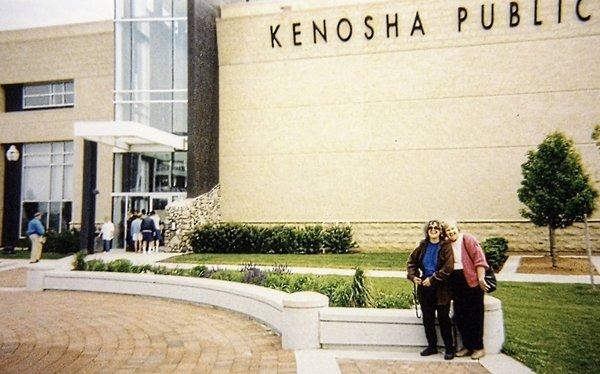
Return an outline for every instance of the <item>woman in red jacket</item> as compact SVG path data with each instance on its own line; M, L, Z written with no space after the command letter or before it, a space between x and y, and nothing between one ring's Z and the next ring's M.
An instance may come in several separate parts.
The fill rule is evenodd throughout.
M425 227L425 237L411 254L407 263L407 276L417 287L417 294L423 315L423 321L428 347L421 352L421 356L428 356L437 353L437 336L435 326L436 311L445 348L444 359L449 360L454 359L454 347L449 310L451 298L448 280L452 272L453 260L451 244L443 240L441 223L437 220L430 220Z
M467 233L462 233L455 222L449 221L444 223L444 232L452 246L454 261L454 269L450 278L450 284L454 305L454 321L461 336L464 348L456 352L457 357L471 355L471 359L479 359L486 355L483 344L484 307L484 293L488 290L488 286L484 279L485 271L489 266L486 261L484 253L475 237Z

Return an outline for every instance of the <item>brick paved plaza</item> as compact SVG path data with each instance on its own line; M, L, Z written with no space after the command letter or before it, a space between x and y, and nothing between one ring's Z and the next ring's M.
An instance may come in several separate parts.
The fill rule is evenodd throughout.
M153 298L96 293L47 291L33 292L0 292L0 372L16 373L87 372L198 372L264 372L291 373L297 371L293 351L282 350L280 338L267 328L241 315L217 309Z
M476 362L468 363L423 362L390 360L361 360L337 359L342 374L357 374L361 373L376 374L403 373L424 373L447 374L453 374L457 373L466 374L481 374L489 372L483 366Z
M72 373L76 372L125 373L131 372L258 373L295 373L298 367L294 351L281 349L281 338L268 328L247 317L237 313L194 304L158 298L100 293L53 291L34 292L26 291L26 269L0 270L0 373ZM367 373L371 374L428 372L443 373L484 373L489 372L479 363L464 359L445 362L437 356L429 360L419 359L417 353L398 359L366 356L358 352L356 357L349 352L335 360L342 374ZM323 360L314 358L310 360L310 372L319 372L324 364Z

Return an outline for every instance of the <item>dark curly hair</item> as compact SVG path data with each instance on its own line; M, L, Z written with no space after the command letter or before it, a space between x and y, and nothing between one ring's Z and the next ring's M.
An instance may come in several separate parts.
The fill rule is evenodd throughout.
M431 225L435 224L439 227L440 237L440 241L444 241L447 239L445 233L445 231L443 230L441 221L437 219L432 219L434 220L427 221L424 226L423 228L424 236L424 240L429 243L428 227Z

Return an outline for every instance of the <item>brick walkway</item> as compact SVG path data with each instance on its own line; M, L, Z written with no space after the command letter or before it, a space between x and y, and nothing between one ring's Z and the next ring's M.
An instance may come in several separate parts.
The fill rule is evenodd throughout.
M262 372L292 373L297 371L293 351L282 350L280 338L267 328L241 315L226 311L184 303L144 297L94 293L49 291L33 292L0 292L0 371L11 373L90 372L117 373L142 372Z
M389 360L359 360L337 359L342 374L346 374L367 373L371 374L398 373L425 373L448 374L482 374L488 372L483 366L478 363L456 363L434 362L395 361Z
M0 287L26 287L27 269L23 268L1 271L0 272Z

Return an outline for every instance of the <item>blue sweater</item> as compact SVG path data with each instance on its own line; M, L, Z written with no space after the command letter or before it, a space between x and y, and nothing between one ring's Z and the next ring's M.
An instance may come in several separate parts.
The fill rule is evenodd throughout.
M436 270L437 266L439 249L440 249L440 243L428 243L423 259L424 277L429 277L433 275Z
M35 218L34 218L29 221L27 229L27 235L29 235L36 234L41 236L45 234L45 230L40 220Z

